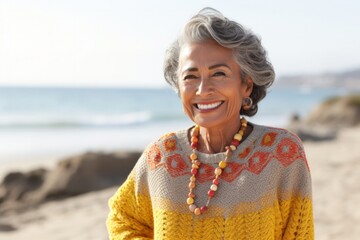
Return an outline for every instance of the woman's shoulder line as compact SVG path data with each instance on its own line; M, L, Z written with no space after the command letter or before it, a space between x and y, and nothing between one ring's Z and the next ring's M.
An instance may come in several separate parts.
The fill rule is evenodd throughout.
M259 125L252 123L251 124L255 127L253 128L257 128L262 134L260 135L265 136L271 134L275 134L282 138L290 138L302 145L302 141L301 140L296 134L285 128L281 127L276 127L263 125Z

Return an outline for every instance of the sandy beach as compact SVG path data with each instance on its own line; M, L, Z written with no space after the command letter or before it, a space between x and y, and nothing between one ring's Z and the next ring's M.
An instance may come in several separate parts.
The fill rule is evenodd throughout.
M348 239L346 240L357 239L360 234L360 209L357 205L360 201L360 174L360 131L360 127L343 129L336 139L319 142L304 142L310 168L312 172L315 228L315 235L317 240ZM0 223L3 229L0 233L0 239L14 240L21 239L54 239L58 240L73 239L81 240L98 239L107 239L105 220L108 212L107 203L108 198L116 191L117 186L103 190L89 193L59 201L53 201L43 204L38 207L22 213L5 215L0 217ZM5 166L0 169L4 172L9 169L13 169L14 165ZM17 228L11 232L10 227ZM29 164L25 167L32 168ZM40 162L36 162L37 167Z

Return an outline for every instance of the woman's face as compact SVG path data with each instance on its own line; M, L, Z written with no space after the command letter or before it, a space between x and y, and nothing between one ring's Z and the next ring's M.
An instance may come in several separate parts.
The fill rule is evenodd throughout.
M223 47L214 41L209 40L201 43L187 43L181 49L179 59L179 90L185 113L197 124L203 127L210 128L222 128L229 124L238 124L242 99L249 96L252 90L252 82L251 78L242 81L240 74L240 68L233 57L232 50Z

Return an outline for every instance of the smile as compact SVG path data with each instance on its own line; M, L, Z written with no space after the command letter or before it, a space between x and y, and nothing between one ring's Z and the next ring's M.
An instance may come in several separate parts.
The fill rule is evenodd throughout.
M218 108L223 102L224 101L218 101L220 102L216 102L209 104L194 104L197 109L202 110L210 110Z

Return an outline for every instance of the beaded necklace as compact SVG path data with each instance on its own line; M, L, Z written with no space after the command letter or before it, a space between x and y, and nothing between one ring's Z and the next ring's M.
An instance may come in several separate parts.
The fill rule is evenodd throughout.
M245 132L247 126L247 122L245 118L241 118L240 123L241 123L241 127L238 133L235 134L232 141L230 145L225 147L226 151L226 156L224 160L220 161L217 168L214 170L215 176L208 192L208 199L205 205L199 208L194 204L195 198L194 190L196 186L196 175L200 167L201 163L198 159L196 152L198 147L198 142L199 130L200 128L197 124L194 128L191 133L191 141L192 153L190 157L192 164L191 174L189 186L189 192L187 200L187 203L189 206L190 211L197 215L204 214L207 210L211 200L214 196L218 188L219 182L219 177L227 166L227 161L231 155L236 149L242 139Z

